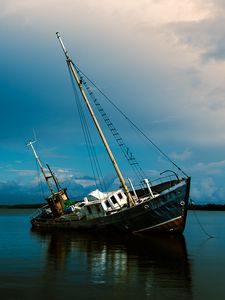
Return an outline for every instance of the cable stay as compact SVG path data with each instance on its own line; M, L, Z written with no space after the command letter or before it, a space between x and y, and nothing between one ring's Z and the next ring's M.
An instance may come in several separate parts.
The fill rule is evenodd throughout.
M128 162L136 176L139 180L142 183L146 177L146 176L133 154L130 150L126 145L123 139L116 128L113 124L109 117L104 110L99 102L90 86L89 87L88 83L84 78L83 73L82 75L78 69L77 72L80 77L80 80L85 87L90 96L93 101L106 124L123 153ZM86 76L85 77L87 80Z
M112 101L106 94L101 91L91 79L87 76L85 74L78 66L73 63L74 67L76 68L77 72L81 74L80 76L85 77L96 89L108 102L109 103L124 117L132 127L148 141L163 157L167 160L179 171L186 177L188 177L188 176L175 162L171 160L171 158L154 143L138 126Z

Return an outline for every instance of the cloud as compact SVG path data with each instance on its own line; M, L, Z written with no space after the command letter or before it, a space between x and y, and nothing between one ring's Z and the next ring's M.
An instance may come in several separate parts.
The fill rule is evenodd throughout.
M224 60L225 56L225 30L223 26L225 17L223 15L214 17L209 19L196 22L182 22L171 24L170 27L176 35L180 42L185 44L191 47L198 49L203 61L207 61L211 59L219 60Z
M192 188L191 193L191 197L194 203L198 204L203 203L220 203L224 204L224 200L225 190L223 187L218 186L212 177L207 177L203 179L199 182L200 183L194 185Z
M11 172L17 174L19 176L23 176L21 177L28 176L28 177L36 175L37 172L33 170L27 169L28 170L24 169L9 169L8 172Z
M218 111L225 110L225 89L222 87L217 87L210 91L207 98L208 98L208 105L209 109L216 111Z
M202 60L202 62L206 63L210 60L224 61L225 55L225 30L223 25L225 17L225 7L223 1L211 0L206 1L188 1L190 7L195 7L197 14L191 13L192 17L195 15L199 17L185 18L182 14L188 6L187 5L182 7L181 10L180 18L174 18L169 20L164 25L165 32L178 43L185 45L188 47L193 48Z
M185 150L181 153L172 152L169 156L171 158L175 160L178 160L183 161L187 160L191 157L192 153L190 150L187 149Z
M36 203L44 203L46 198L50 193L46 183L43 178L39 178L35 177L32 181L33 182L25 183L24 182L20 183L13 181L7 180L3 182L2 180L0 183L0 204L21 204L25 203L29 204ZM71 183L67 185L64 185L64 182L60 182L61 187L68 188L68 194L71 199L79 197L83 197L96 188L93 181L85 181L85 179L73 179ZM55 189L54 183L52 183L53 188Z
M23 184L19 184L15 181L1 181L0 184L0 204L8 204L8 205L12 204L16 204L21 203L19 204L28 203L40 203L44 202L44 200L41 196L39 191L38 186L34 186Z
M206 162L208 163L199 162L187 168L189 173L192 176L191 195L192 200L196 203L224 203L225 199L224 177L225 171L225 160L214 162Z
M224 160L217 162L213 162L205 163L199 162L196 164L190 167L189 168L189 172L193 174L193 173L204 174L204 176L207 175L213 175L218 174L216 175L223 174L224 174L225 170L225 160Z
M50 193L49 189L42 173L41 172L38 176L36 171L31 170L27 170L11 169L7 170L11 173L16 174L16 180L9 179L1 180L0 183L0 204L31 203L41 203L45 201L45 199ZM98 188L104 191L116 189L118 188L118 182L116 182L117 178L113 175L108 175L103 178L104 184L104 188L93 176L82 175L81 173L77 172L71 168L54 168L53 172L58 180L59 186L62 188L67 188L70 199L82 197L81 198L97 188ZM56 192L57 189L53 180L50 178L50 184ZM45 170L47 175L49 175L49 171Z

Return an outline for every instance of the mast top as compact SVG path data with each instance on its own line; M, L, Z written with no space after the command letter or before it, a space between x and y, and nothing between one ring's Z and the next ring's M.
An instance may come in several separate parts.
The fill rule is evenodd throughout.
M26 143L27 148L28 147L34 144L35 142L36 144L36 139L35 141L31 141L30 139L30 141Z
M68 61L69 59L70 61L70 58L68 54L68 51L67 51L61 38L59 32L56 32L57 37L60 43L65 55Z

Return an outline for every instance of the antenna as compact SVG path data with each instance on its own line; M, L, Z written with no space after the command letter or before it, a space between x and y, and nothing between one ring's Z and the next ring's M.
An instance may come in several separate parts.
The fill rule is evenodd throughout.
M37 139L36 133L34 127L33 129L33 134L34 140L36 143Z
M52 194L54 195L54 191L49 181L49 178L53 177L51 176L47 176L47 174L46 174L41 162L37 154L33 145L36 141L30 141L30 142L26 144L26 146L31 148L35 157L36 160L38 164L45 179Z

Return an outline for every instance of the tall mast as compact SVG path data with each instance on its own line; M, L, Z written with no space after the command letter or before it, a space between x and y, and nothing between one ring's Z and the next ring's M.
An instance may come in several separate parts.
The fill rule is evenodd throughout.
M37 154L33 145L35 142L35 141L33 142L29 141L31 142L27 143L27 146L31 147L32 150L36 160L38 164L45 179L50 190L53 195L54 195L54 191L49 181L49 179L53 176L47 176L47 174L46 174L39 158Z
M112 152L104 135L97 120L84 90L82 86L82 82L80 81L76 71L73 63L68 54L68 52L65 47L60 36L58 32L56 34L58 38L64 52L68 65L69 66L76 81L80 91L89 111L97 129L104 145L110 158L113 165L121 183L127 197L129 206L130 206L134 205L134 201L129 191L121 172L119 168Z

